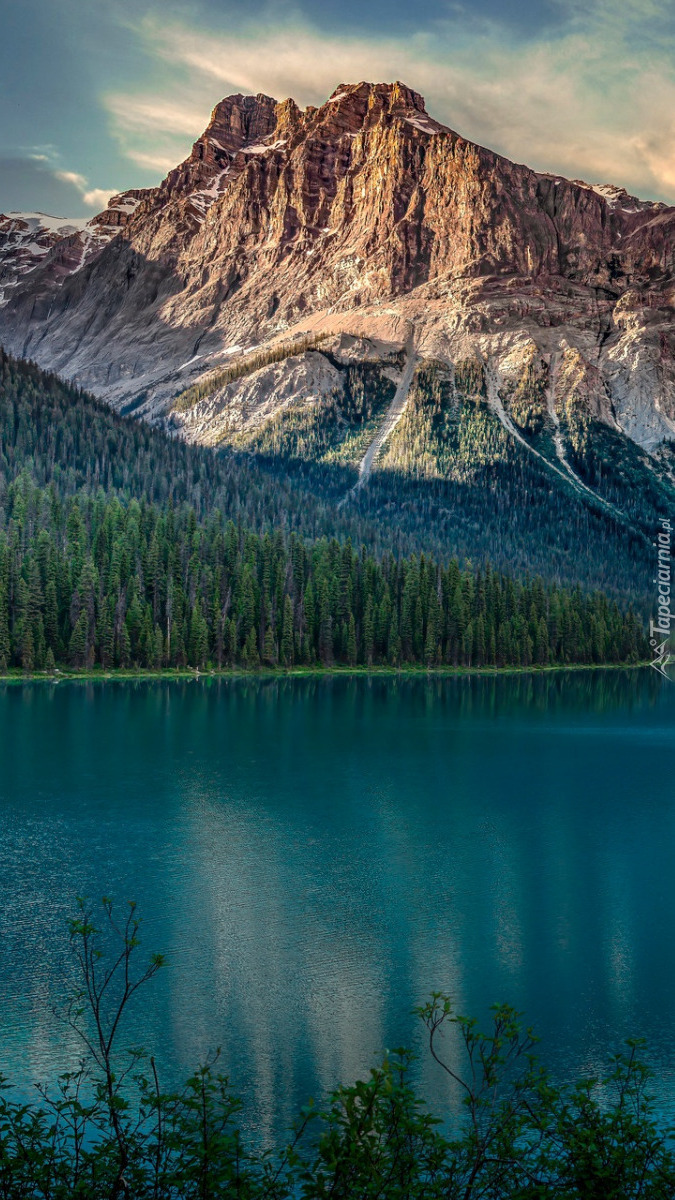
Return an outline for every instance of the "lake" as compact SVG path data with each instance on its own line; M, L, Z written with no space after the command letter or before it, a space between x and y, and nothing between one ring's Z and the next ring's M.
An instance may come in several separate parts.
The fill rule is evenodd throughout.
M65 924L78 894L137 900L143 920L143 949L165 951L169 960L127 1028L126 1042L155 1050L165 1080L182 1078L214 1047L246 1102L246 1119L264 1139L288 1125L302 1102L366 1071L386 1046L423 1045L411 1008L435 988L450 992L460 1010L486 1020L490 1003L505 1000L522 1009L542 1040L541 1054L560 1078L599 1068L628 1035L646 1035L660 1104L675 1111L675 689L649 670L581 672L520 676L221 680L0 685L0 1070L24 1088L76 1063L78 1045L53 1015L72 977ZM445 1083L423 1054L416 1073L430 1101L442 1106Z

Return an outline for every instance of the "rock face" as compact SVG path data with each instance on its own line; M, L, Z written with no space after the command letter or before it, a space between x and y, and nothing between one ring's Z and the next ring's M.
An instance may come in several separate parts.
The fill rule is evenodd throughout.
M101 251L105 245L127 225L145 193L139 190L131 190L112 197L107 208L91 220L79 219L71 220L39 213L12 212L0 215L0 308L9 304L13 297L12 289L23 281L30 288L33 281L23 279L39 267L44 267L46 275L59 285L70 275L74 274Z
M158 188L118 197L82 231L50 231L30 261L14 242L14 271L0 316L0 339L7 348L79 382L121 409L163 420L179 392L202 380L194 411L173 418L187 437L215 442L215 432L256 420L254 373L209 390L209 372L256 346L275 350L302 335L351 335L391 351L412 340L417 356L449 363L476 357L485 364L497 390L513 388L517 372L546 372L554 418L569 394L595 418L623 431L649 451L675 436L675 209L638 200L619 189L538 173L469 142L428 115L422 98L401 83L341 86L322 107L302 110L292 101L237 95L220 102L189 156ZM294 355L272 369L262 363L259 393L266 414L288 402L290 371L297 387L323 388L315 361L300 369Z
M70 237L77 237L85 222L69 221L64 218L51 217L41 213L27 213L12 212L0 215L0 305L7 305L12 291L23 277L40 264L52 247Z

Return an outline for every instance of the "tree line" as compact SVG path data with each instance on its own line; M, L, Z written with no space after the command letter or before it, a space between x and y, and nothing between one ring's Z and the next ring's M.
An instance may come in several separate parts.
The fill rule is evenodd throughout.
M521 576L529 571L549 580L603 589L624 606L632 600L646 613L653 569L651 544L639 530L587 507L576 495L558 486L541 463L508 437L495 416L487 412L480 393L468 394L483 385L478 367L459 363L455 382L465 398L458 403L449 382L430 366L419 369L407 411L368 485L339 510L337 504L355 482L356 470L350 456L361 454L369 423L386 399L379 372L370 364L345 366L343 401L273 421L244 448L217 451L187 444L142 421L127 419L78 389L28 363L12 359L0 350L0 524L6 488L25 469L40 487L52 485L61 499L81 491L177 507L190 503L200 521L216 509L257 534L279 530L313 540L322 536L362 544L379 559L393 552L398 558L422 550L445 562L452 558L492 564L501 572ZM629 489L635 509L648 494L641 479L631 477Z
M150 503L109 498L102 492L60 498L54 487L39 488L25 471L6 489L0 533L0 666L34 670L66 665L77 668L244 667L425 664L467 667L632 662L647 656L646 640L633 611L622 612L601 593L588 594L535 580L515 581L486 567L461 569L454 559L447 566L424 554L398 559L391 554L379 560L363 549L325 537L310 543L294 534L253 533L216 510L200 522L191 505L160 507Z
M177 396L172 406L172 411L186 411L193 407L202 399L211 396L231 383L256 372L266 366L282 362L291 357L305 354L307 350L315 348L332 335L325 333L318 335L312 334L268 348L246 352L228 366L217 368L211 371L200 380L183 391Z

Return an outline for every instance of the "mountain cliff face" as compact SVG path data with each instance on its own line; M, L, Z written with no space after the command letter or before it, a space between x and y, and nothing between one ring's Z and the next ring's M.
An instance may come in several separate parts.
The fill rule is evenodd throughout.
M89 220L53 217L39 212L33 213L12 212L0 215L0 308L8 305L13 298L12 289L37 268L44 266L57 285L78 271L101 251L107 243L126 226L145 193L141 190L131 190L112 197L106 210Z
M12 288L16 287L21 277L35 268L56 243L79 233L82 222L50 217L40 213L25 213L11 212L7 214L0 213L0 306L8 303Z
M21 247L11 250L12 231L0 217L0 237L8 279L0 314L0 339L6 348L82 384L119 408L169 423L186 438L211 443L259 438L266 424L303 404L320 405L344 396L350 361L375 364L381 407L400 384L407 365L435 364L456 398L465 395L454 377L473 363L487 408L502 429L574 482L574 458L592 426L632 439L670 477L670 442L675 436L675 209L638 200L611 186L597 187L536 172L471 143L427 115L422 97L400 83L344 85L321 107L302 110L291 100L236 95L221 101L188 158L156 188L122 195L82 230L49 231L32 260ZM399 395L394 442L407 397Z

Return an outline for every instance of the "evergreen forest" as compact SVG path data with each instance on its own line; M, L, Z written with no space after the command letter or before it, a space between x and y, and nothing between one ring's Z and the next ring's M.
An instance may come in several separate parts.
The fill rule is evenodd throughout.
M290 475L269 472L251 455L223 455L186 445L147 425L121 418L76 389L2 354L0 358L0 667L33 671L65 666L75 668L254 667L411 665L469 667L595 664L639 661L649 653L642 623L631 606L605 594L519 572L518 577L489 563L416 548L384 535L384 522L335 520L335 506Z

